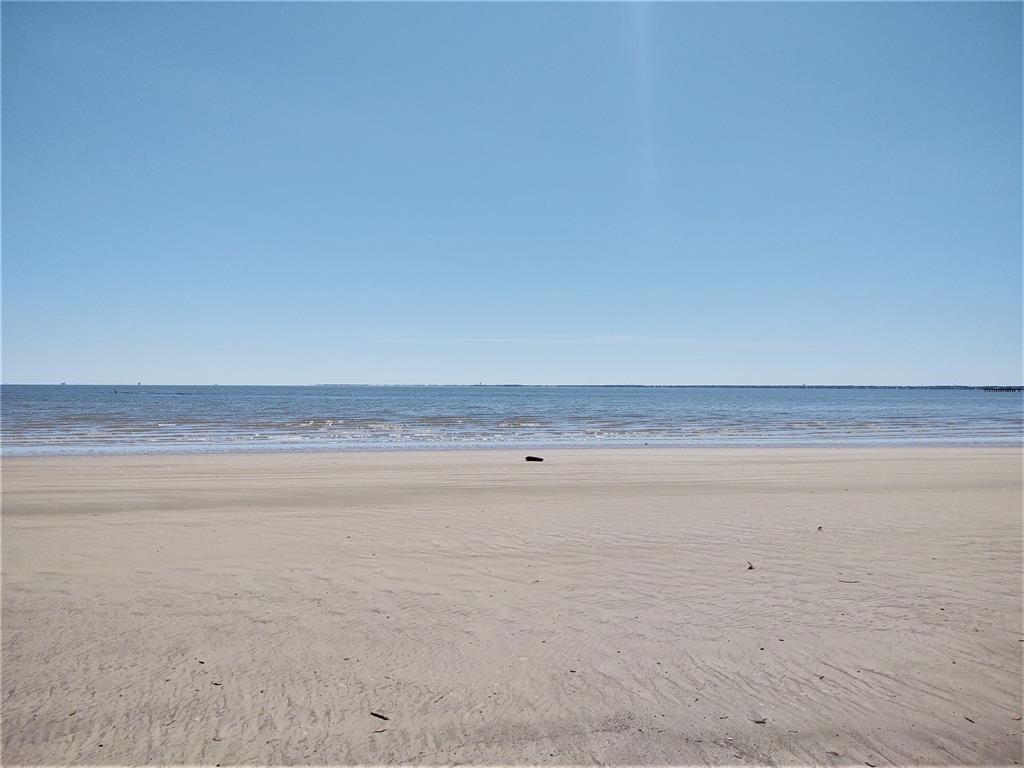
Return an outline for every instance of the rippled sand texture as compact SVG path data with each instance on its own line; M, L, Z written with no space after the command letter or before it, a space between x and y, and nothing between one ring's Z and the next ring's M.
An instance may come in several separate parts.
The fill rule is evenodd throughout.
M376 764L386 763L571 764L588 763L1013 764L1021 755L1021 451L1016 449L549 451L542 465L508 452L248 455L9 459L3 465L3 763Z

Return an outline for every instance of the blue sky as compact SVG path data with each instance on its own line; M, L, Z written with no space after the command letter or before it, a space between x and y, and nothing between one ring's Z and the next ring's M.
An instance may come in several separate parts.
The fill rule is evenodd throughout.
M826 4L2 4L3 380L9 382L294 383L1020 383L1022 379L1022 5L1015 3Z

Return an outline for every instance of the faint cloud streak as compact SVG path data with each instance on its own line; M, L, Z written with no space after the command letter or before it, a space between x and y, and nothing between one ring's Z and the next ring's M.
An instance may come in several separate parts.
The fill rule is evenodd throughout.
M700 348L737 349L767 349L791 351L807 351L812 349L811 345L795 344L768 344L757 342L720 340L638 334L613 333L589 335L560 335L529 337L492 337L480 336L458 337L395 337L371 339L371 343L406 345L512 345L530 346L551 345L578 346L684 346Z

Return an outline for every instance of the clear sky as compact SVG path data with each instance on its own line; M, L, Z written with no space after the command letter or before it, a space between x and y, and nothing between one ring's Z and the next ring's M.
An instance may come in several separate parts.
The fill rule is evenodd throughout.
M294 383L1020 383L1022 379L1022 6L1018 3L826 4L22 4L2 4L2 377L5 382Z

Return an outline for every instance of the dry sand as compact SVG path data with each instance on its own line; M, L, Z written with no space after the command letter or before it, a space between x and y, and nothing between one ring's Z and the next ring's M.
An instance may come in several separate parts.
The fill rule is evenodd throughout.
M1022 761L1021 451L1010 449L548 451L543 465L509 452L242 455L7 459L3 465L3 764L381 764L385 763L570 764L1011 764Z

